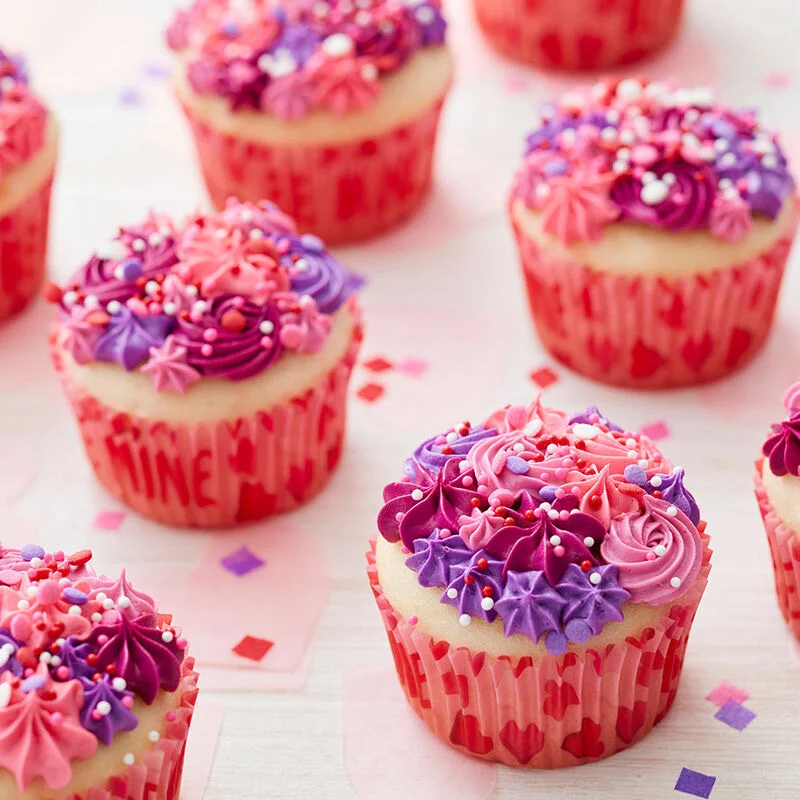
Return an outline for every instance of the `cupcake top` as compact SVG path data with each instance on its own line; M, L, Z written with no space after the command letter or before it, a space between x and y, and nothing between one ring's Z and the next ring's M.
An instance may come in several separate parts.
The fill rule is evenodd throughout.
M230 200L224 212L197 215L180 224L165 216L153 214L136 226L121 228L116 238L97 251L64 287L47 286L46 296L61 307L60 342L79 365L99 361L121 364L127 371L140 370L151 378L157 391L183 393L201 378L247 379L265 371L288 352L313 353L323 348L331 328L331 315L341 307L359 284L331 255L316 236L298 235L292 221L266 200L257 205Z
M325 109L339 116L371 106L381 91L380 78L401 68L418 49L444 44L446 28L439 0L298 0L274 3L269 0L196 0L189 9L178 13L167 34L169 47L186 55L189 83L196 93L223 96L234 110L245 108L261 110L287 120L300 120L315 109Z
M139 723L133 706L137 701L151 706L160 691L171 692L178 690L187 643L166 617L158 614L153 599L131 587L124 572L116 579L97 576L89 563L93 555L87 549L67 556L64 552L49 553L34 544L17 550L0 547L0 767L12 773L21 792L38 777L52 790L66 786L72 778L72 762L89 758L102 746L109 746L119 733L134 730Z
M788 475L796 476L800 475L800 381L791 386L787 391L784 398L784 405L788 418L780 423L773 424L771 432L763 446L762 451L764 456L767 460L770 470L775 476L782 477Z
M28 87L28 77L24 62L21 58L9 55L0 49L0 181L9 170L27 161L43 147L47 117L47 112L44 106Z
M735 110L719 103L708 88L684 89L671 84L630 78L619 81L605 81L567 93L557 103L543 106L539 128L528 136L525 160L515 182L514 197L541 215L542 229L568 245L581 240L597 240L607 224L617 221L634 222L675 232L706 228L712 235L728 241L740 241L751 229L753 216L776 220L786 200L793 194L795 185L775 133L760 126L754 109Z
M400 542L408 556L405 564L416 573L420 585L442 590L441 602L454 606L464 627L477 617L489 622L501 618L506 636L519 633L545 645L550 654L561 655L570 643L582 643L599 634L607 622L623 620L623 605L629 602L656 606L674 602L691 588L704 562L703 523L695 500L684 484L684 470L671 464L645 435L623 431L593 407L574 417L546 407L538 399L529 406L508 406L476 426L467 421L422 443L406 463L404 479L386 486L377 527L388 542Z

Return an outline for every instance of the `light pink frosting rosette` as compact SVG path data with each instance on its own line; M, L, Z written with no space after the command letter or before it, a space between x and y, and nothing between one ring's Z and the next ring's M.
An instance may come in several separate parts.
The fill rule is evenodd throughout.
M639 499L644 493L642 489L624 483L616 476L612 477L608 466L604 466L597 474L564 486L564 489L579 498L579 510L594 517L608 529L613 520L623 515L634 514L639 510Z
M642 499L643 512L638 515L627 515L612 521L608 533L601 546L601 554L606 561L617 566L620 585L631 593L631 601L659 605L671 602L679 598L696 579L702 566L703 548L700 532L681 511L661 500L645 495Z
M580 447L581 452L580 457L588 464L596 466L599 472L608 467L610 475L622 475L626 467L634 461L641 462L649 478L658 473L667 474L672 473L672 466L658 449L653 441L645 436L628 432L624 433L602 431L595 426L575 425L570 429L574 439L583 443ZM597 432L590 437L584 436L582 432L594 427ZM645 466L644 461L649 462Z
M542 404L540 395L529 406L517 405L511 405L492 414L483 425L488 428L494 428L500 433L526 429L530 436L536 436L543 430L556 435L563 435L567 430L569 423L569 415L562 411L547 407Z

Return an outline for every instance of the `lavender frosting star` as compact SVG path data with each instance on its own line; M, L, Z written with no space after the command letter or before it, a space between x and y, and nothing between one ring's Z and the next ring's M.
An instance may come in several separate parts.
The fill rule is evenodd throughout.
M694 497L684 486L685 471L681 468L677 468L672 475L657 475L645 484L644 488L651 494L657 490L661 492L662 499L678 508L696 525L700 522L701 517L699 509Z
M358 279L344 269L337 259L327 252L323 243L314 235L304 235L298 238L291 238L292 245L290 253L300 257L295 261L289 256L283 257L282 262L289 272L292 291L300 295L307 295L313 298L322 313L331 314L340 308L355 289Z
M519 572L511 571L506 574L506 584L499 599L494 603L494 609L503 621L505 635L521 634L527 636L537 643L542 636L552 632L561 633L561 613L567 602L556 589L552 587L542 571L531 571Z
M414 540L414 554L408 557L405 564L417 574L420 585L430 588L448 586L456 574L463 575L463 570L470 561L473 554L461 537L457 535L451 535L444 539L439 538L439 531L437 530L429 537Z
M18 678L22 677L24 670L23 665L17 660L16 655L20 645L11 635L9 631L5 630L0 630L0 676L5 672L10 672L14 677Z
M586 573L577 565L571 564L556 589L566 603L563 610L562 621L564 632L571 642L582 643L599 634L607 622L620 621L624 618L621 609L622 605L629 600L631 595L619 585L617 578L617 566L609 565L597 567Z
M89 679L95 674L96 669L88 665L86 658L96 650L92 645L84 642L80 642L72 636L62 644L58 654L61 661L61 665L66 667L69 671L71 679L84 678Z
M94 734L105 746L110 746L117 733L135 730L138 725L138 718L121 701L126 697L133 698L133 692L114 688L112 679L106 674L101 681L83 680L84 698L82 709L80 713L82 727Z
M609 429L610 431L623 432L623 428L619 427L602 414L596 405L590 405L584 412L572 416L569 421L572 424L580 423L587 424L592 424L597 421ZM593 420L594 415L599 419Z
M150 347L161 347L175 324L175 319L167 315L139 316L123 305L120 311L112 316L103 335L96 343L94 349L95 360L121 364L126 370L131 371L148 359Z
M465 435L456 434L457 438L450 442L446 441L446 435L442 434L432 437L418 446L411 458L406 460L404 467L405 474L412 480L418 480L424 477L432 478L443 469L449 460L456 459L463 460L477 442L497 435L497 431L493 428L487 428L479 425L471 427Z
M500 596L503 585L502 575L503 562L492 559L485 551L479 550L473 554L466 568L455 570L456 574L450 582L442 596L441 602L455 606L461 616L465 614L471 617L480 617L491 623L498 615L494 608L494 600Z

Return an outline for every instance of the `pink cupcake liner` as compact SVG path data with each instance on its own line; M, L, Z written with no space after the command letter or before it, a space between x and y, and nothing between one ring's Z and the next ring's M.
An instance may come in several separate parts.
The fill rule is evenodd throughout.
M46 264L50 201L54 172L51 172L46 181L31 195L5 216L0 217L0 320L23 310L37 294L43 282Z
M556 359L578 372L600 382L632 388L655 389L701 384L728 375L746 364L763 347L771 327L787 260L797 227L796 219L790 233L755 259L702 276L666 280L605 274L577 263L561 259L526 236L515 222L514 227L533 320L541 341Z
M704 534L704 559L699 578L687 593L669 607L655 628L646 628L637 636L609 644L601 651L589 649L580 655L568 652L559 657L548 655L535 664L529 656L514 661L436 641L399 616L381 590L375 563L375 540L367 557L370 584L386 628L398 675L409 704L435 734L460 750L474 756L512 766L547 769L578 765L602 759L626 748L643 738L669 711L676 696L690 630L709 576L711 552Z
M186 425L138 418L105 405L73 383L64 369L60 348L53 340L50 351L79 425L85 449L99 480L114 497L141 514L169 525L210 528L252 521L302 505L323 488L340 459L345 427L348 383L363 335L359 321L348 349L337 365L314 385L284 403L232 421ZM358 317L357 306L352 298L348 301L351 312Z
M421 205L431 186L433 161L439 121L444 97L414 121L375 137L329 146L271 146L220 133L184 106L184 110L193 131L202 171L212 201L220 210L231 195L246 201L271 200L296 221L299 231L316 234L329 244L360 241L387 230L410 216Z
M683 0L474 0L475 13L480 26L492 45L507 57L540 66L565 69L594 70L635 62L658 50L674 38L679 28L684 4Z
M763 460L756 462L755 492L767 536L773 567L776 593L779 607L784 618L794 635L800 640L800 540L794 532L785 526L770 502L761 477Z
M196 699L198 674L194 670L194 659L188 659L184 662L182 674L182 694L178 708L169 715L167 725L159 740L133 764L124 768L122 772L80 794L71 794L67 800L179 800L185 750Z

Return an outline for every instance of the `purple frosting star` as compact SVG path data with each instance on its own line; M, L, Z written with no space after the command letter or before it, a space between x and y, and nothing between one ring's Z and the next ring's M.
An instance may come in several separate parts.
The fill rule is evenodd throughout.
M608 428L610 431L623 432L623 428L619 427L602 414L596 405L591 405L584 412L572 416L569 421L571 425L577 423L594 424L593 418L595 415L598 419L596 421Z
M126 370L131 371L148 359L150 347L160 347L174 327L176 319L166 315L138 316L124 305L120 311L112 316L104 333L96 343L94 349L95 360L121 364Z
M301 67L314 54L321 40L319 36L307 25L297 24L287 24L281 34L272 44L268 52L275 53L281 50L287 50Z
M456 574L462 575L464 567L469 563L473 554L461 537L457 535L451 535L442 540L439 536L439 531L435 530L428 538L421 538L414 540L414 554L408 557L405 564L417 574L420 585L431 588L448 586Z
M621 606L630 599L631 594L620 586L617 579L617 567L612 565L599 566L586 573L576 564L571 564L556 589L566 602L562 616L563 630L570 642L582 643L599 634L607 622L623 620Z
M537 643L542 636L552 632L561 633L561 613L567 602L559 592L551 585L542 571L528 571L522 572L512 571L507 573L505 586L500 597L494 604L494 609L503 621L505 635L521 634L527 636Z
M482 549L473 554L465 569L458 570L456 575L450 582L442 596L441 602L457 607L460 615L466 614L471 617L480 617L491 623L496 618L497 614L493 607L495 599L500 596L503 585L502 575L503 571L503 563L492 558ZM492 590L488 597L493 602L489 603L483 591L487 588ZM484 607L485 602L489 607Z
M696 525L700 522L701 517L699 509L694 497L684 486L685 471L681 468L677 468L672 475L658 475L648 481L643 487L651 496L655 490L661 491L662 499L678 508Z
M24 672L23 665L16 659L16 654L21 644L6 630L0 630L0 676L5 672L10 672L15 678L21 678Z
M483 439L498 435L496 429L492 428L486 429L479 425L471 427L466 435L459 435L454 441L437 444L437 440L441 438L442 434L430 438L417 447L412 457L406 460L404 467L405 474L413 481L420 481L427 478L432 479L452 459L463 460L475 444ZM452 452L443 453L445 448Z
M61 665L65 666L70 672L70 679L83 678L89 679L95 674L96 669L88 665L86 659L91 653L95 652L95 648L91 645L84 642L80 642L73 637L71 637L62 644L58 654L61 661ZM53 674L55 677L55 669L52 669Z
M124 697L133 698L133 693L128 691L115 689L110 676L105 675L101 681L82 680L84 691L84 699L82 709L80 713L82 726L97 737L105 746L110 746L114 737L121 732L134 730L138 725L138 719L122 702ZM107 714L102 713L106 708L97 709L98 703L106 702L110 708ZM99 712L96 719L93 715L95 710Z

